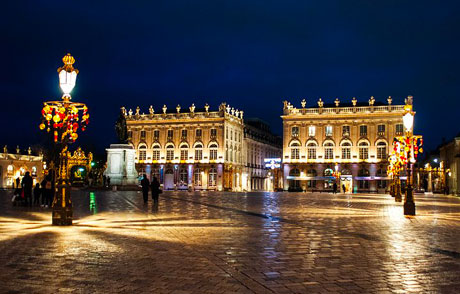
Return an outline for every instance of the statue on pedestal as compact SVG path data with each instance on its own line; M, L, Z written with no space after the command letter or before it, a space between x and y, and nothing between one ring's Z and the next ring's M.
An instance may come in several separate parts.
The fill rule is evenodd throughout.
M128 136L127 125L125 115L123 108L122 108L120 112L120 114L117 120L115 125L115 129L117 134L118 140L120 144L127 144L128 140Z

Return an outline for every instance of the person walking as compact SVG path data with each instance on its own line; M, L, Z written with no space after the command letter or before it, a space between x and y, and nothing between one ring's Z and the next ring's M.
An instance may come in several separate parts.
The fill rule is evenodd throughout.
M150 183L145 174L144 173L143 178L141 181L142 190L143 196L144 204L147 204L148 200L148 195Z
M158 203L159 196L160 192L160 184L157 178L155 177L154 176L151 183L151 187L152 199L155 205L159 204Z
M333 193L336 194L337 192L337 184L335 181L333 184Z
M37 183L36 184L33 191L34 196L34 200L33 204L35 205L39 205L40 203L40 197L42 193L41 192L40 185L41 184Z
M52 198L52 189L51 176L49 175L48 174L42 182L41 181L42 193L42 206L44 207L48 207L50 204L51 206Z
M25 205L27 206L31 206L32 204L32 192L33 180L31 176L30 177L30 172L26 172L22 180L21 185L22 186L25 200Z
M343 193L344 193L348 192L346 191L346 187L345 184L342 184Z
M16 189L19 189L20 187L20 179L18 176L15 180L16 184Z

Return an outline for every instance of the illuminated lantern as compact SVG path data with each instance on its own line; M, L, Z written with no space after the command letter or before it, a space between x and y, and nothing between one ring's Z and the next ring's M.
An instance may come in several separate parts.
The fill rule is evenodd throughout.
M57 123L61 120L60 116L56 114L53 118L53 120L56 124Z
M69 100L70 98L70 94L73 89L75 86L78 70L73 67L75 60L70 54L65 55L62 60L64 62L64 66L59 68L58 70L59 76L59 81L60 87L64 94L63 97L68 97Z
M46 116L46 120L50 121L53 117L51 114L47 114Z
M45 124L41 123L39 126L40 130L46 129L44 128L46 127Z

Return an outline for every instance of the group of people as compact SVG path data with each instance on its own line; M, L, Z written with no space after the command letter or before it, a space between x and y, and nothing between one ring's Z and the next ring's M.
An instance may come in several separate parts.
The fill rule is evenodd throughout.
M13 203L15 204L20 203L26 206L40 205L43 207L47 207L51 206L53 199L54 194L53 191L53 183L50 175L47 175L40 183L36 183L33 187L33 179L30 175L30 172L26 172L21 181L18 177L16 180L16 186L13 197Z
M157 178L153 177L151 184L150 182L145 174L144 174L142 179L141 182L144 204L148 204L148 196L149 190L151 190L151 194L154 204L158 204L159 194L163 192L161 191L160 187L160 184Z

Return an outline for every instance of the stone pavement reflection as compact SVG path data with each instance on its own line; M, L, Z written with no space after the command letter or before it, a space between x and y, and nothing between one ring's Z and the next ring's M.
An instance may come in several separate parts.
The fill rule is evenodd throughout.
M136 192L72 191L76 219L73 227L52 227L49 209L12 207L9 201L9 192L1 191L0 196L0 293L290 293L457 293L460 286L460 199L455 197L416 195L417 217L403 218L402 204L385 195L343 195L300 193L275 193L165 192L162 196L158 207L144 206L141 194Z

